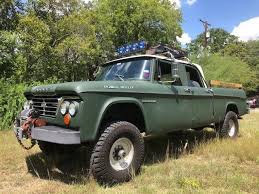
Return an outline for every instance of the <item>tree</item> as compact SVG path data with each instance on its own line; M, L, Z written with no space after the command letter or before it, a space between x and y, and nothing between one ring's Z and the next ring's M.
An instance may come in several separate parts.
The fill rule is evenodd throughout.
M5 1L0 1L0 30L8 30L6 31L14 30L16 27L19 21L19 15L23 10L23 4L21 0L3 0Z
M19 52L23 55L26 61L24 65L19 67L23 74L23 78L24 82L32 80L39 81L43 81L53 74L48 75L49 70L47 72L48 65L51 61L48 55L49 51L50 36L50 32L47 24L42 21L34 15L27 15L21 19L18 28L19 40L20 48Z
M224 55L234 56L237 57L248 64L251 70L252 71L256 73L256 83L258 84L257 87L259 90L259 41L250 41L246 42L239 42L228 45L220 52Z
M108 42L109 43L107 47L111 47L112 46L117 47L124 44L140 40L147 40L150 44L165 43L176 44L176 36L180 36L182 32L180 24L182 20L181 12L177 9L176 9L174 4L171 4L169 0L158 1L156 0L129 0L125 1L117 0L96 0L94 3L94 7L96 11L96 20L98 36L98 40L102 43Z
M21 71L24 71L24 81L32 80L43 81L48 78L55 77L61 81L70 81L86 79L92 79L96 66L102 63L106 60L114 57L114 52L116 47L126 43L143 39L153 43L171 43L175 42L177 35L181 34L181 29L180 25L181 17L180 11L176 9L168 0L159 1L153 0L149 1L135 0L130 0L123 3L117 0L97 0L90 4L85 4L79 0L67 0L63 1L55 0L30 0L26 6L26 14L21 18L18 30L22 46L21 51L26 60L26 64Z
M211 53L216 53L223 49L228 45L234 43L238 41L238 39L236 36L232 35L223 29L219 28L213 28L209 30L210 36L208 43L207 50ZM202 33L198 35L197 38L192 41L188 46L188 50L191 55L195 55L200 53L203 52L204 48L204 33Z
M252 91L256 90L256 86L258 85L258 81L256 79L256 75L254 71L250 68L248 64L240 60L239 58L230 56L222 56L219 54L212 54L208 56L204 56L200 58L195 61L196 62L202 66L207 80L219 80L229 82L239 83L243 84L246 90L248 91Z
M95 28L93 24L91 11L84 7L82 2L78 0L53 1L49 0L45 1L41 0L30 0L27 6L27 14L20 21L18 32L20 36L22 47L20 51L22 53L26 60L25 66L20 70L24 72L24 81L28 82L31 80L44 82L44 80L53 78L62 81L72 81L86 79L91 77L94 71L91 65L94 64L96 57L99 53L97 47L96 35Z
M0 78L3 79L8 79L12 77L15 77L15 73L17 65L19 62L20 54L18 51L19 44L18 43L18 35L15 31L16 28L19 22L19 14L21 14L23 10L23 5L22 1L16 0L7 0L3 1L0 1L0 69L1 73Z
M56 44L55 51L57 54L57 58L60 63L60 67L63 67L63 76L67 76L65 80L73 80L92 79L96 67L96 63L98 64L101 53L100 46L96 39L96 30L92 20L92 12L88 10L83 10L78 13L74 13L66 17L57 24L60 38Z
M255 41L250 41L246 43L247 53L245 58L244 61L246 61L252 69L252 70L256 72L257 84L257 92L259 89L259 40Z
M243 61L245 61L245 60L247 53L247 47L246 43L242 42L234 42L236 43L232 43L227 45L221 50L220 51L221 54L225 56L230 56L237 57Z
M0 31L0 69L1 73L0 78L5 79L13 77L15 73L17 66L18 60L20 56L20 54L18 51L19 45L18 41L18 37L17 33L13 32L5 31Z
M246 49L247 51L246 56L244 60L252 67L258 67L259 69L259 40L255 40L257 41L248 41L246 44Z

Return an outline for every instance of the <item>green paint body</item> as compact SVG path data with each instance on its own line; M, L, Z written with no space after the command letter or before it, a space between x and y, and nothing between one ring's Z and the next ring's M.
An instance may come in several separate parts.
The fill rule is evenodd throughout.
M240 117L248 112L246 101L246 93L241 89L212 88L213 94L206 91L210 88L188 87L185 69L186 63L181 63L178 67L179 75L181 78L183 86L175 86L160 83L154 79L155 73L155 67L152 68L153 78L149 81L93 81L71 82L59 84L40 86L29 88L25 91L25 96L28 98L33 95L52 95L67 96L76 95L81 98L78 112L75 117L71 117L71 123L69 127L80 130L81 142L87 142L96 140L102 119L109 108L116 104L131 103L138 106L144 116L145 130L146 134L165 134L174 131L192 128L207 126L212 123L216 123L223 121L228 105L234 105L237 109ZM56 125L65 127L62 116L59 109L55 118L49 117L44 117L47 121L49 125ZM190 88L192 92L185 92L186 88ZM160 60L154 56L155 61Z

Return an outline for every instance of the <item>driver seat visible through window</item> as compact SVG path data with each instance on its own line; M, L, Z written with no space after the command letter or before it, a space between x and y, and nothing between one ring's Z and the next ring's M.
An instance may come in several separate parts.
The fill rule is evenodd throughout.
M201 81L200 76L197 70L194 68L187 66L186 67L186 73L188 85L190 87L203 87L203 85Z
M160 61L158 65L158 81L160 81L164 82L168 81L169 82L164 84L179 86L182 86L182 83L180 79L174 82L170 83L170 81L173 81L172 73L172 69L171 64L168 60L168 62L164 61Z

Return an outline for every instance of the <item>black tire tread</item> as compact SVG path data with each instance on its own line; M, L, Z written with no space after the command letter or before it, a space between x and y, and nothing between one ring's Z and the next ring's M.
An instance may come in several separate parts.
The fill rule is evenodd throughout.
M235 112L231 111L229 111L225 116L225 117L224 121L220 127L219 132L218 130L219 134L219 137L224 138L229 137L228 133L229 129L229 120L231 119L235 122L236 126L237 133L236 131L236 134L231 138L236 138L238 134L239 129L238 118L237 114Z
M124 121L119 121L117 122L112 123L107 127L106 127L100 137L93 150L93 151L90 164L91 164L91 171L94 177L99 183L103 185L104 184L111 185L116 183L128 181L130 180L132 175L128 172L128 176L115 177L118 172L110 173L110 172L107 168L106 162L110 162L109 161L105 161L105 155L107 154L107 150L105 150L106 144L110 144L114 142L108 142L113 139L114 140L118 136L120 132L119 132L118 128L125 126L127 126L136 130L132 130L133 135L138 139L136 141L140 142L139 146L138 144L138 153L134 154L134 158L137 157L136 161L135 170L134 168L135 173L138 173L143 162L144 158L144 141L137 127L134 125L128 122ZM135 145L134 148L135 150Z

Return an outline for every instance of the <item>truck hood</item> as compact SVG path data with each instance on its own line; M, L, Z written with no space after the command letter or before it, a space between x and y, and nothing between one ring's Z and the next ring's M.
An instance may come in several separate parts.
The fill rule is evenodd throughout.
M137 92L152 91L152 88L154 88L154 84L152 82L146 81L83 81L81 82L70 82L58 84L36 86L29 88L25 91L25 96L32 95L52 95L59 94L63 95L68 94L77 94L87 92Z

